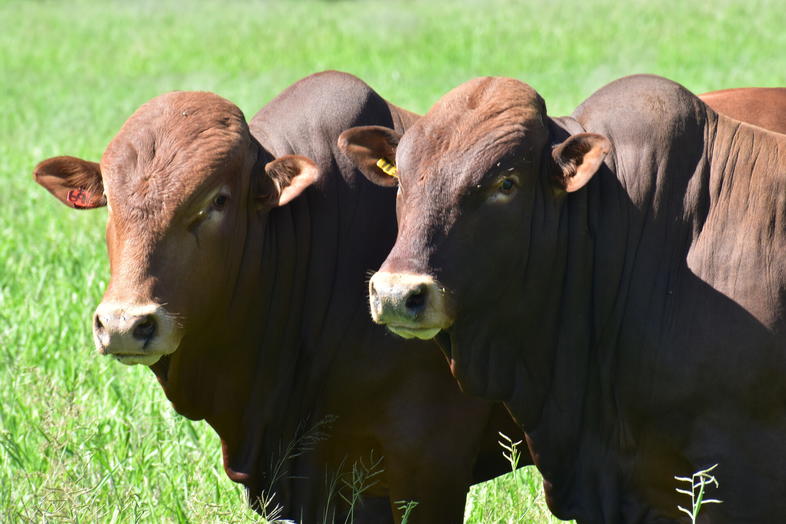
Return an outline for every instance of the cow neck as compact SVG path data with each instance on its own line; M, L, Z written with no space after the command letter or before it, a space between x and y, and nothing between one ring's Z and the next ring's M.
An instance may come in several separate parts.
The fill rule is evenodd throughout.
M257 169L260 173L266 161L288 154L300 154L315 160L323 174L322 180L286 206L273 208L260 222L250 224L236 299L236 325L249 331L243 342L231 350L239 357L229 370L240 378L236 404L246 407L242 416L228 419L229 430L217 429L223 440L226 470L232 478L243 481L255 493L262 489L272 489L284 506L300 507L296 499L308 496L292 487L289 477L313 477L313 453L305 453L287 462L284 477L271 486L273 470L278 468L288 445L307 432L329 420L331 407L323 405L331 386L334 359L354 353L358 344L372 336L373 324L368 321L364 275L382 262L395 234L395 202L390 192L367 183L349 164L337 162L336 137L287 140L279 129L274 142L259 134L263 159Z
M299 403L295 371L300 363L300 330L309 262L311 230L308 203L304 197L288 205L265 212L249 209L245 236L237 240L242 245L238 273L226 308L216 307L216 313L200 330L184 338L178 351L153 368L177 412L193 419L205 419L222 438L226 471L233 480L245 482L254 471L253 464L260 452L258 444L269 437L263 434L266 427L275 426L284 418L282 414ZM273 157L261 149L253 172L264 173L264 165Z
M297 424L306 419L308 402L299 386L298 372L308 365L301 335L306 301L306 289L312 233L307 198L299 198L287 206L273 208L265 218L263 230L251 237L262 249L251 248L248 263L250 280L240 284L245 293L256 294L244 309L245 326L253 326L242 352L253 356L246 367L234 371L245 375L242 405L245 410L229 422L236 431L219 432L223 439L225 467L229 475L251 486L258 485L279 460L278 452L296 438ZM303 412L303 417L286 415Z
M334 409L327 405L331 389L336 387L333 370L346 365L333 364L337 358L351 358L360 345L367 344L374 326L368 319L364 274L381 263L395 236L395 201L391 192L370 184L347 162L338 162L337 133L303 138L298 129L296 137L277 128L275 139L264 136L257 127L259 141L277 157L288 154L304 155L315 161L323 175L318 183L288 205L271 211L266 225L263 267L276 267L276 272L264 278L265 282L276 281L272 292L266 294L268 324L273 327L282 325L285 318L290 325L284 336L269 337L267 330L259 347L260 361L252 397L257 406L265 407L266 419L259 419L260 408L250 408L251 418L245 426L254 430L247 435L249 451L238 454L237 465L253 475L252 490L272 489L286 507L302 507L309 492L302 484L296 489L288 477L315 478L314 453L305 453L285 464L286 477L270 488L271 472L283 458L281 453L291 442L318 426L326 431Z
M536 464L544 477L544 486L550 508L562 518L588 517L587 509L580 506L583 501L595 499L595 493L582 493L608 481L602 474L591 478L585 474L596 470L583 464L600 458L606 442L625 438L625 434L608 434L604 428L616 427L614 410L604 409L615 402L604 402L614 394L605 387L612 369L607 355L598 355L598 347L609 341L600 340L617 332L604 333L603 325L612 315L615 302L599 299L602 289L619 289L619 281L612 279L604 266L612 261L604 260L595 243L600 197L613 174L605 165L584 190L565 195L554 204L545 203L534 213L530 253L525 272L525 282L544 281L550 284L544 288L549 291L536 303L543 305L540 334L533 337L540 346L535 348L528 336L520 354L525 355L534 351L551 357L543 369L549 378L544 390L536 393L543 398L533 403L532 391L527 388L530 372L518 372L516 388L508 404L520 422L529 418L531 425L523 424L528 444ZM549 119L551 143L543 153L550 156L552 147L564 141L570 135L585 131L574 118ZM550 191L548 165L544 164L541 180L544 184L542 195ZM522 411L520 406L540 406L536 413ZM540 246L553 245L547 254L539 255ZM598 438L604 443L596 449L594 438ZM544 202L555 201L550 197L543 197ZM541 268L542 274L535 274L534 268ZM526 292L522 296L535 296ZM538 260L539 256L551 257Z

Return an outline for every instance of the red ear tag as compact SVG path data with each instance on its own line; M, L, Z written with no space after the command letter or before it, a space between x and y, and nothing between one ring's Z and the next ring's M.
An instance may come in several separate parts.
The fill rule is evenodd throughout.
M94 201L95 199L90 194L86 192L82 189L77 189L75 190L70 190L68 193L66 198L69 203L73 205L73 207L79 209L83 209L95 207Z

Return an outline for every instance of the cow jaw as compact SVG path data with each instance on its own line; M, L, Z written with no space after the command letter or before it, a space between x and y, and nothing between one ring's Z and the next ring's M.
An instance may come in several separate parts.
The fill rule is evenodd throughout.
M174 319L163 307L155 303L137 304L114 302L103 302L98 307L94 316L93 333L97 351L103 355L112 356L121 363L128 365L153 365L163 356L173 353L178 347L183 334Z
M404 338L416 338L426 340L433 338L443 329L450 327L452 320L447 312L445 290L429 275L402 273L377 272L369 282L369 296L372 318L375 323L386 325L390 331Z
M161 359L165 354L147 355L140 354L142 355L111 355L120 363L127 365L144 365L149 366L153 365Z
M403 326L387 325L389 330L405 339L416 338L423 340L429 340L436 336L441 330L441 328L415 328Z

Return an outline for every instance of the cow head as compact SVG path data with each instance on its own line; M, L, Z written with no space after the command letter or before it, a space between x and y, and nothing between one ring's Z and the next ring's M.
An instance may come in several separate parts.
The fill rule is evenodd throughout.
M103 154L100 164L72 157L57 157L43 161L35 168L35 179L63 203L77 209L108 207L106 235L111 273L110 282L93 318L94 341L98 351L127 364L153 365L163 356L175 352L185 334L201 326L210 325L211 312L227 310L238 288L238 273L249 227L262 220L271 208L286 204L317 179L317 165L304 157L286 156L275 160L252 138L242 113L235 105L215 95L202 92L175 92L162 95L141 106L128 120Z
M554 123L547 117L544 101L530 86L509 78L481 78L468 82L445 95L432 109L401 136L387 129L367 127L348 129L340 138L339 145L369 179L381 185L399 185L397 204L399 233L391 253L369 284L371 312L374 321L405 337L431 338L443 331L450 334L454 374L462 375L456 349L494 353L497 338L511 332L518 336L524 326L537 331L543 296L556 292L550 273L558 269L556 215L567 194L581 189L598 169L611 145L605 137L584 133L570 136L555 144L552 129ZM505 399L509 394L514 379L488 384L488 377L502 377L493 373L487 355L465 355L470 372L489 376L460 378L464 387L485 396ZM510 296L524 294L525 310Z

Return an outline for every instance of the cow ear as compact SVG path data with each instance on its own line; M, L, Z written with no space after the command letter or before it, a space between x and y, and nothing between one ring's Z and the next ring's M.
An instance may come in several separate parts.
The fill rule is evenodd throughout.
M592 177L600 167L605 157L611 148L611 142L604 136L592 133L580 133L571 136L552 150L552 157L556 165L554 176L554 182L557 187L567 192L572 192L582 188Z
M371 182L381 186L395 186L397 182L397 170L395 166L395 158L396 148L401 137L399 133L391 129L380 126L362 126L348 129L339 136L338 143L339 148Z
M311 159L296 155L286 155L265 164L265 170L273 186L271 191L266 191L264 195L259 195L258 198L265 204L273 206L281 206L285 205L298 196L308 187L319 179L319 168Z
M61 156L48 159L39 163L34 170L35 181L46 189L59 200L70 207L78 209L88 209L106 206L106 198L104 194L103 182L99 164L69 156Z

